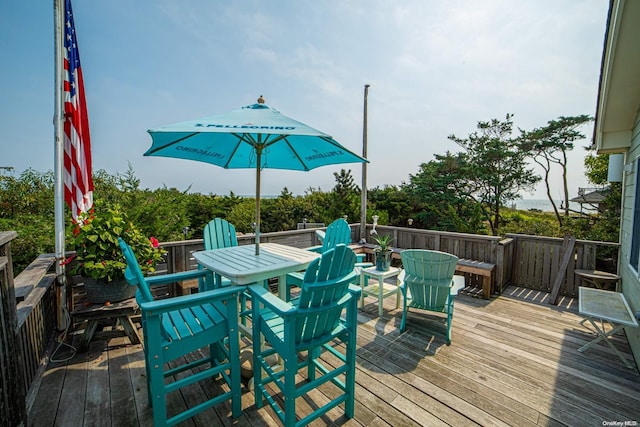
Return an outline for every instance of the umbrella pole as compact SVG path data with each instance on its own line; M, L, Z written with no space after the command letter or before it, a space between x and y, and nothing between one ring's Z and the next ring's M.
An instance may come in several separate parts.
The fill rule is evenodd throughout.
M255 241L255 256L259 255L260 235L260 191L261 157L261 146L256 146L256 158L257 162L256 171L256 216Z

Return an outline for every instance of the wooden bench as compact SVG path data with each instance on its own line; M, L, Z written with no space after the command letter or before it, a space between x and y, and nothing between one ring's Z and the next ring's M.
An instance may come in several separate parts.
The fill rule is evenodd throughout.
M496 264L488 263L470 259L461 259L458 260L456 268L456 273L465 273L482 277L482 282L483 298L489 299L493 291L495 279ZM361 251L367 254L373 254L375 245L367 243L360 245ZM405 249L401 248L394 248L392 250L392 259L401 259L400 253Z
M481 276L482 280L483 298L489 299L493 291L493 286L495 275L496 265L491 263L482 262L469 259L459 259L456 268L456 272L465 273Z

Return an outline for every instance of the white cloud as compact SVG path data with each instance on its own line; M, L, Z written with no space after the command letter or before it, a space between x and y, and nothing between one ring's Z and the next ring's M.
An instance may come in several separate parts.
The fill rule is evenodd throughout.
M507 0L369 1L300 1L283 3L254 0L235 2L140 0L124 8L118 2L74 3L85 82L92 91L88 95L97 165L124 171L129 160L146 187L165 185L221 194L252 192L254 176L190 162L142 158L150 143L147 128L234 109L255 101L261 93L278 110L332 135L353 151L362 151L363 84L369 83L369 185L399 184L437 153L459 150L446 136L453 133L462 137L473 131L477 122L514 113L516 127L536 128L561 115L594 114L607 4L599 0L524 0L516 2ZM14 58L17 67L3 67L2 93L8 95L0 110L6 139L22 142L16 150L0 145L0 162L19 169L50 164L52 153L40 149L44 135L52 135L52 68L51 15L17 2L0 5L1 35L13 40L4 56ZM265 185L276 195L285 185L296 194L321 184L327 190L334 185L333 168L323 168L310 174L268 173ZM571 191L586 185L582 168L583 150L572 152ZM18 40L14 36L25 18L32 22L31 30ZM360 181L360 165L346 165ZM43 151L46 160L33 155Z

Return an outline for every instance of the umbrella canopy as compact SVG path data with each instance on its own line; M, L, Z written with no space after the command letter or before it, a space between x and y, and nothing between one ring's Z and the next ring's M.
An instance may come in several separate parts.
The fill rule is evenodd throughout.
M231 112L147 130L152 138L152 145L144 155L179 158L209 163L228 169L237 168L256 168L256 255L259 254L260 226L260 171L265 168L308 171L318 167L343 163L366 162L368 161L345 148L330 136L284 115L263 103L258 103Z

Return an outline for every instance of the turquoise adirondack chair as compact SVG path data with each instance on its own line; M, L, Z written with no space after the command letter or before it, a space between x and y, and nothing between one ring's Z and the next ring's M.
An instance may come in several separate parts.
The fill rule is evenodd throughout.
M253 301L253 334L255 402L257 408L262 408L265 398L286 427L303 426L340 404L344 402L346 417L352 418L354 413L355 369L357 320L357 305L360 295L360 287L350 285L355 276L354 267L356 256L350 248L342 244L325 252L307 268L299 297L293 302L284 302L258 285L249 286ZM339 392L335 398L296 422L296 399L329 382L333 383ZM340 363L337 367L325 366L319 357L323 349L330 352ZM307 383L296 385L296 376L299 370L307 367ZM284 369L268 365L269 355L278 354ZM280 393L283 403L281 407L274 395ZM300 352L307 352L306 359L299 361ZM344 345L344 354L337 348L338 344ZM342 320L341 315L346 308L346 317ZM265 345L260 345L262 337ZM271 388L265 386L272 382Z
M138 287L136 295L142 314L146 374L149 403L153 408L154 426L166 426L178 424L205 410L230 399L233 418L241 416L241 384L239 354L238 313L237 299L240 289L235 287L221 288L195 294L154 301L150 287L179 281L203 278L212 287L213 275L209 270L195 270L146 278L140 269L138 261L130 246L120 238L119 244L127 263L125 276L129 284ZM168 418L167 414L166 395L205 380L210 380L221 375L230 390ZM184 356L202 348L204 356L197 360L170 367L168 362L179 363L184 360ZM173 382L164 382L167 377L173 377ZM185 372L190 374L186 376L173 376ZM193 368L198 368L198 372L190 373Z
M450 345L455 293L452 293L453 279L458 258L454 255L442 252L429 250L410 249L401 252L401 258L404 270L400 279L400 289L403 296L402 316L400 331L405 331L408 308L412 308L447 314L447 323L446 342Z
M322 245L313 246L305 249L318 253L323 253L335 247L340 244L349 245L351 242L351 228L345 219L339 218L332 222L327 228L322 237ZM287 275L286 299L289 300L291 287L296 286L300 287L303 281L304 276L304 272L295 272ZM361 268L367 267L373 264L364 262L364 255L358 256L357 260L356 267ZM357 268L357 272L361 271Z

